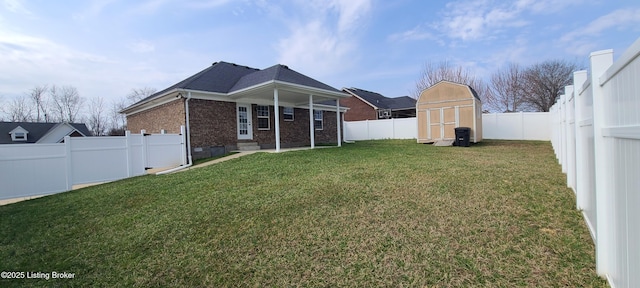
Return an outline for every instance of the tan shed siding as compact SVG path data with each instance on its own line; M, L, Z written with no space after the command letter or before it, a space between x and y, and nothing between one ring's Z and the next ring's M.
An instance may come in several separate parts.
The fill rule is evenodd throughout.
M423 91L417 101L418 143L428 143L443 139L455 139L455 127L469 127L472 129L471 133L472 141L477 142L481 140L481 131L476 134L479 126L481 130L481 115L477 115L477 106L481 106L480 101L474 97L467 86L448 82L439 82L439 83ZM479 135L480 140L476 140L474 135ZM429 129L431 132L429 136Z
M371 106L355 96L352 96L344 99L340 99L341 106L351 108L344 115L344 120L347 121L375 120L377 119L377 111Z
M144 129L148 133L160 133L162 129L169 133L180 133L180 126L185 125L184 99L178 99L147 110L133 114L127 116L127 129L134 133L138 133Z

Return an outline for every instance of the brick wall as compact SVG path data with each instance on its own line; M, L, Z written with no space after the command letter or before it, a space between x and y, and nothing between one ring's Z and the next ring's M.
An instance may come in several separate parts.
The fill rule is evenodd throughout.
M309 110L294 108L294 121L284 121L283 107L280 107L280 140L282 148L306 146L310 145L309 128ZM270 149L275 147L275 138L274 107L269 105L270 126L269 130L258 130L257 125L257 121L256 105L252 105L252 120L254 129L253 133L254 137L253 142L257 142L263 149L269 148ZM323 126L323 130L315 130L315 143L337 143L336 130L336 112L323 111L323 115L324 121Z
M180 126L185 125L184 99L177 99L175 100L161 105L132 115L127 116L127 129L135 133L139 133L143 128L148 133L160 133L163 128L167 133L176 134L180 133Z
M237 140L237 124L236 103L196 99L190 99L189 104L191 147L193 159L209 157L220 151L227 152L237 149L237 143L242 141ZM149 133L159 133L160 129L164 129L169 133L180 133L180 125L184 125L184 102L177 100L140 113L132 115L127 118L132 131L138 131L143 128ZM309 110L294 108L294 121L284 121L283 107L280 107L280 124L281 148L306 146L310 145L309 128ZM263 148L275 148L275 136L274 107L269 105L270 126L268 130L258 130L256 109L257 105L251 105L253 134L253 139L247 142L256 142ZM315 143L337 143L336 126L337 121L335 112L323 111L323 130L315 130Z
M223 146L228 150L234 150L238 141L237 137L236 102L227 102L195 99L191 99L189 103L191 147L195 158L197 153L204 152L203 157L208 157L210 147ZM194 148L200 148L204 151L198 151Z
M352 96L345 99L341 99L340 102L341 106L344 106L350 108L344 115L344 120L347 121L373 120L377 120L377 113L375 109L368 104L356 97Z

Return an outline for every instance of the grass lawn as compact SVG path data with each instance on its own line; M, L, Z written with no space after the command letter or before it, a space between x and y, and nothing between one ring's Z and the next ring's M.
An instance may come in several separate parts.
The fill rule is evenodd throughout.
M74 272L74 279L0 279L0 286L100 286L111 287L144 286L218 287L229 286L328 286L332 287L421 286L533 286L605 287L607 283L595 274L594 246L579 211L575 210L575 196L569 190L548 142L487 141L469 148L423 146L412 140L362 141L342 147L272 154L259 153L182 173L158 176L143 176L0 207L0 271Z

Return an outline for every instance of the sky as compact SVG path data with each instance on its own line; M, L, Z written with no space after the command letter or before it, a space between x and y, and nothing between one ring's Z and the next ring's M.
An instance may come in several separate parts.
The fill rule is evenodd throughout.
M302 0L278 1L256 0L67 0L63 1L0 0L0 101L6 102L40 85L74 85L85 99L101 97L107 102L123 98L134 88L150 87L161 90L190 76L218 61L225 61L262 69L279 63L336 88L354 87L377 92L389 97L410 95L426 62L445 62L468 69L481 78L488 79L492 73L511 62L525 66L548 60L569 60L587 68L589 52L613 48L615 59L640 36L640 0L527 0L503 1L481 0L442 1L432 0Z

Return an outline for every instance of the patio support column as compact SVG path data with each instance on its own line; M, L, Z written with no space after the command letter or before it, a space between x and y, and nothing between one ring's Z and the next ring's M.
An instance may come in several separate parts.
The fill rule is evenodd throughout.
M340 104L339 99L336 99L336 112L337 130L337 137L338 147L341 147L342 138L341 135L341 125L340 108Z
M311 149L315 148L315 132L314 121L313 102L313 95L309 94L309 121L310 135L310 139Z
M280 133L279 108L278 89L274 87L274 110L275 134L275 138L276 144L275 142L276 147L275 148L276 152L280 152Z

